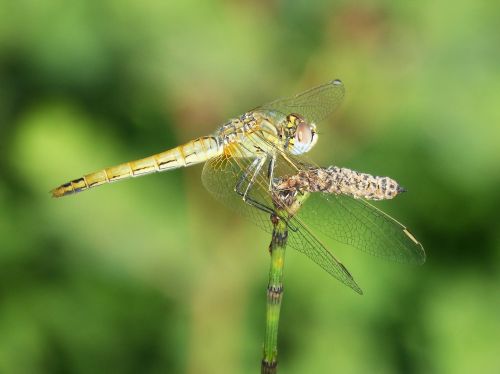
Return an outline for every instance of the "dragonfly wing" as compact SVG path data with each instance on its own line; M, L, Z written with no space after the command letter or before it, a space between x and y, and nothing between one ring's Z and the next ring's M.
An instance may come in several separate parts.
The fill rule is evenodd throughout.
M242 196L235 191L235 187L241 179L245 172L250 166L254 160L253 158L235 158L222 155L206 162L202 172L202 182L206 189L219 201L239 214L250 220L262 229L268 232L272 232L272 225L270 219L269 214L261 210L255 208L242 201ZM255 187L250 190L249 197L254 200L271 208L272 205L270 195L262 188L258 184L256 180Z
M400 223L365 200L353 198L349 196L319 193L313 193L298 212L298 217L305 221L315 229L334 240L350 245L372 255L402 263L421 264L425 262L425 252L422 246L408 230Z
M363 293L361 289L345 266L335 258L331 252L320 242L316 236L312 234L299 218L293 217L290 224L297 228L297 231L289 230L288 242L291 247L304 254L321 267L331 275L360 294Z
M334 111L342 101L345 93L345 88L343 84L340 80L334 80L291 97L279 99L263 105L255 109L255 110L267 113L280 119L291 113L296 113L300 114L307 120L312 123L318 123Z
M241 196L236 193L234 189L254 160L253 158L231 157L223 155L206 162L202 174L202 181L207 190L213 194L215 198L230 208L242 215L267 232L272 233L273 228L269 214L244 202ZM361 294L362 292L350 273L312 233L300 219L293 217L289 222L290 229L288 235L288 244L293 248L306 255L312 260L333 276L356 291ZM256 176L255 182L249 192L249 198L272 209L272 199L268 190L269 182L267 175L267 164ZM285 163L280 161L281 169Z

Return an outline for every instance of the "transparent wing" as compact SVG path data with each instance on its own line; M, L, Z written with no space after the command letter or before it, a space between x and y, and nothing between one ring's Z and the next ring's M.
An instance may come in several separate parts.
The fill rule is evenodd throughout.
M298 213L298 217L309 224L316 230L335 240L349 245L375 256L401 263L422 264L425 260L425 253L422 246L402 224L364 200L352 198L348 196L319 193L313 193Z
M345 89L343 83L337 79L316 87L304 92L291 97L279 99L263 105L253 110L260 111L277 118L279 120L291 113L297 113L302 115L308 121L314 123L318 123L334 111L342 101L345 93Z
M312 193L294 218L307 223L314 233L321 232L326 236L339 242L347 244L372 255L400 263L424 264L426 256L423 247L409 231L406 227L365 200L353 198L349 196L320 193ZM292 175L296 174L298 170L307 169L315 165L304 156L297 156L286 153L278 148L274 148L275 152L281 155L282 162L277 163L277 172L275 176Z
M253 222L260 228L268 232L272 232L272 225L268 213L250 206L242 201L242 197L235 191L235 186L252 163L254 159L248 158L234 158L223 155L206 162L202 172L202 182L206 189L219 201L225 205ZM261 188L250 190L249 197L267 206L272 206L270 196Z
M242 200L241 196L236 193L234 189L244 173L250 166L254 159L250 158L220 156L207 162L204 167L202 175L203 184L219 201L246 217L268 233L273 232L269 214L249 205ZM311 232L299 218L292 218L289 225L295 229L289 229L288 244L293 248L306 255L312 260L333 276L359 293L363 293L349 272ZM267 176L267 164L257 176L254 184L249 193L249 198L268 207L273 207L268 187L269 183ZM280 169L285 169L283 160L279 160Z

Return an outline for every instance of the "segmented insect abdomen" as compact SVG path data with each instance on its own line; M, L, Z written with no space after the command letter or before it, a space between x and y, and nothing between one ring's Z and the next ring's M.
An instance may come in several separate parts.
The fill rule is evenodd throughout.
M348 195L357 198L362 198L372 200L380 200L391 199L406 190L395 181L388 177L381 177L359 172L350 169L331 166L327 168L312 168L301 171L296 175L281 180L277 188L282 190L289 189L296 189L311 192L319 192Z
M188 166L205 161L221 153L222 147L215 137L208 136L196 139L185 144L158 154L149 157L107 168L84 176L64 184L52 190L53 197L59 197L78 192L104 184L136 176Z
M318 174L325 173L329 176L326 179L327 183L320 183L324 178L315 178L318 182L315 187L319 189L326 189L325 192L349 195L355 198L363 198L373 200L377 200L392 199L400 193L406 191L396 181L388 177L374 176L366 173L362 173L346 168L341 168L333 166L324 169L318 169Z

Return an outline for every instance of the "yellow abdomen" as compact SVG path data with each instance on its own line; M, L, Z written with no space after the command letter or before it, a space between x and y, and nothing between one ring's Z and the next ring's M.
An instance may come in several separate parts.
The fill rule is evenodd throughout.
M210 136L208 137L202 137L180 146L149 157L125 163L95 172L61 185L51 191L53 197L60 197L78 192L104 184L132 177L188 166L206 161L222 153L222 147L215 137Z

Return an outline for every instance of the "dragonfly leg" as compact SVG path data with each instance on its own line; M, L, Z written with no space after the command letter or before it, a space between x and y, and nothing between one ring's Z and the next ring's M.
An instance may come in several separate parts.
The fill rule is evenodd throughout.
M245 171L241 176L238 181L233 190L241 196L245 196L245 193L242 192L241 187L242 187L244 183L248 178L251 173L254 173L254 170L260 162L261 162L259 158L256 158L252 163ZM248 192L248 186L246 190L245 192Z
M275 213L273 209L259 202L252 198L249 194L257 176L265 162L268 157L264 156L260 158L256 158L239 179L234 189L235 192L242 197L242 200L247 204L263 211L270 214L274 214ZM245 181L248 181L248 185L243 189Z
M245 202L248 197L249 190L253 185L257 176L265 162L267 157L263 155L263 157L255 159L252 163L242 175L236 185L234 190L242 197ZM246 187L244 191L242 191L242 187L245 181L248 181L248 185ZM248 180L248 178L251 174L251 178Z
M263 156L263 157L255 159L239 179L234 190L240 195L245 203L274 216L276 215L276 210L256 200L250 196L250 192L254 185L258 174L267 160L267 156ZM270 179L269 188L269 192L273 195L273 184L272 180L274 173L275 160L277 159L273 156L269 161L267 175ZM298 228L291 223L288 219L282 217L291 231L297 232ZM242 187L247 179L248 183L244 191ZM251 175L253 176L248 180L248 178Z
M275 193L274 182L274 171L276 159L276 155L274 153L269 162L267 176L269 180L269 191L272 195L273 194ZM291 223L290 220L286 219L285 218L285 222L288 227L291 231L296 232L298 231L298 228Z
M247 196L244 201L247 204L258 209L263 211L272 215L274 215L276 214L274 210L267 206L257 201L252 198Z
M255 171L254 171L250 180L247 186L243 195L243 199L244 201L247 199L248 193L251 187L253 187L256 178L262 168L262 167L265 163L267 156L264 156L259 159L257 159L253 162L257 161L255 168Z
M267 176L269 180L269 190L272 194L274 190L273 182L274 174L275 163L276 159L276 155L274 153L269 162Z

